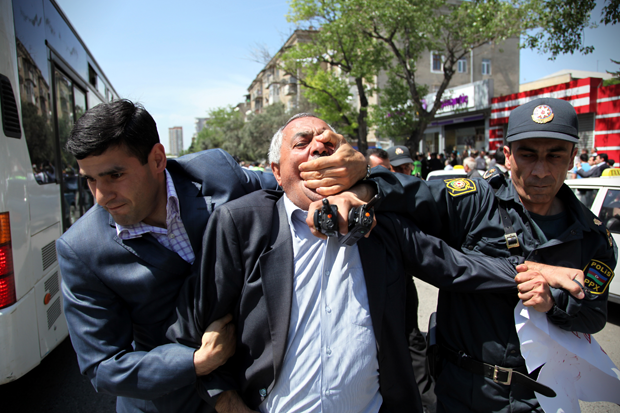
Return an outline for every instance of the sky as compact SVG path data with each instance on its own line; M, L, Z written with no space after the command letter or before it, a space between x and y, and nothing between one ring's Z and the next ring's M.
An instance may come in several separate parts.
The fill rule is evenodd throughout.
M148 0L56 0L120 96L143 104L156 120L161 141L169 151L168 127L183 126L184 148L189 147L195 128L195 117L207 117L209 109L229 105L235 105L243 100L252 81L264 66L252 60L252 49L264 44L274 55L296 27L286 21L288 1L265 0L259 1L237 0L222 1L202 0ZM562 56L553 61L535 51L522 50L520 57L520 83L529 82L564 69L600 71L620 69L609 59L620 60L620 26L602 26L585 32L586 42L595 46L595 53L584 56L579 54ZM599 22L601 6L597 6L591 16Z

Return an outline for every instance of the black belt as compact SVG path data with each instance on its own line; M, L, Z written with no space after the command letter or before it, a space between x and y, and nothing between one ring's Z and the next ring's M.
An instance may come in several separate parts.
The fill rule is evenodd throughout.
M514 383L522 385L530 389L547 397L555 397L556 395L553 389L538 382L527 375L527 371L526 366L509 368L492 365L478 361L465 354L458 353L444 346L440 346L441 356L451 363L472 373L484 376L499 384L510 385Z

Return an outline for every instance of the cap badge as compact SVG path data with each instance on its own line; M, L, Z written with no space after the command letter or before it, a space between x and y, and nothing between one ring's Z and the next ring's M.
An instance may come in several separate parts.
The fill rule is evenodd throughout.
M400 155L404 153L404 151L400 148L396 148L395 153L396 155Z
M534 110L532 116L532 120L537 123L548 123L553 119L554 115L552 109L547 105L538 105Z

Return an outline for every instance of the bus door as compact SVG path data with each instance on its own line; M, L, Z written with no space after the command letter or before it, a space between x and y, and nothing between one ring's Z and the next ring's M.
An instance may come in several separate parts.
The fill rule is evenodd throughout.
M79 167L74 156L67 152L65 148L70 133L76 120L83 115L86 110L86 94L82 88L67 75L56 67L54 71L54 93L55 105L57 138L59 153L59 174L62 195L61 199L63 222L63 231L65 231L93 205L93 197L88 188L85 179L79 176Z

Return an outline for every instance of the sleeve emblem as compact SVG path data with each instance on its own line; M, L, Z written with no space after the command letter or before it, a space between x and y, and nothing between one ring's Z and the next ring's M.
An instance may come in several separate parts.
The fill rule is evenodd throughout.
M584 282L585 286L591 294L598 295L603 294L611 282L614 276L614 272L607 265L600 261L596 260L591 260L584 270L585 279Z
M473 180L464 178L456 178L450 179L443 180L450 195L454 197L476 192L477 190L476 184Z

